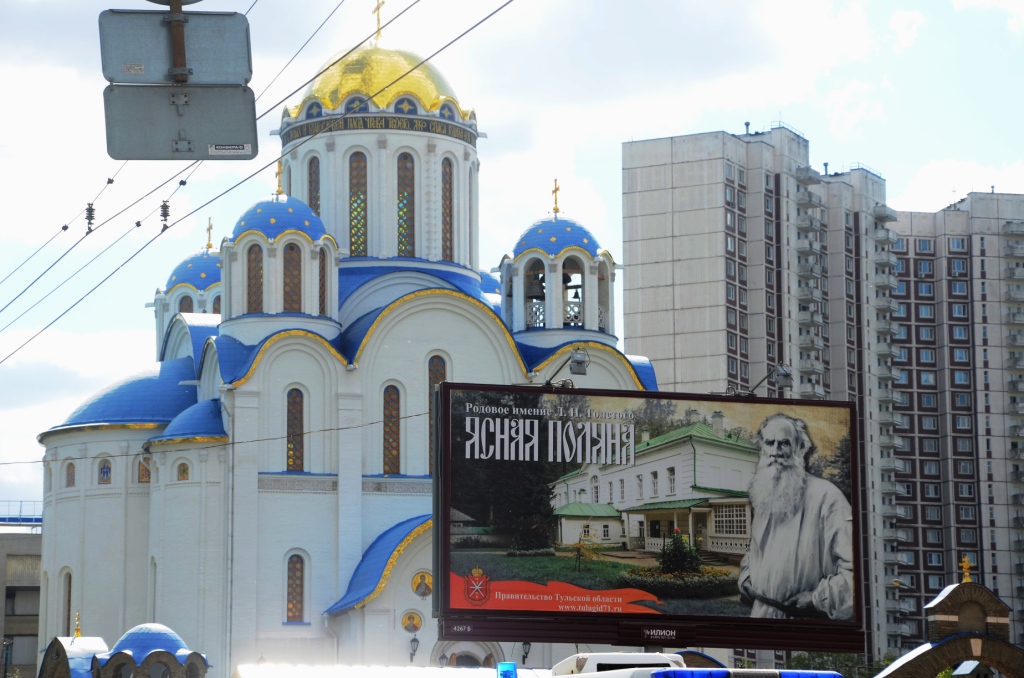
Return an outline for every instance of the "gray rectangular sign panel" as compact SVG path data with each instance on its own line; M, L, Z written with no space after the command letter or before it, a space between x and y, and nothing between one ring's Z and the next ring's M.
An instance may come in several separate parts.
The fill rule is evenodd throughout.
M104 91L104 102L108 155L114 159L151 160L242 160L254 158L258 153L254 92L245 86L163 86L110 85Z
M170 23L164 19L170 11L136 11L111 9L99 13L99 28L103 77L111 83L138 84L169 84L174 81L168 70L173 67ZM191 69L188 85L246 85L252 77L251 52L248 21L241 13L217 12L184 12L187 21L184 26L186 66Z

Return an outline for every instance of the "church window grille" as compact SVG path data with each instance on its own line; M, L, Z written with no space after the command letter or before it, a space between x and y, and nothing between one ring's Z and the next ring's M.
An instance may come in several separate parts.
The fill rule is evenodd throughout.
M177 468L177 481L188 481L190 478L190 469L188 463L180 463Z
M408 257L415 256L415 166L413 156L409 153L401 153L398 158L397 181L397 214L398 256Z
M319 315L323 316L327 316L327 281L328 277L327 264L327 254L325 249L321 248L318 255L319 270L318 289L318 302Z
M357 152L350 156L349 176L350 190L350 256L367 256L367 159L365 153Z
M383 474L397 474L401 473L400 406L401 406L399 389L392 385L384 388L383 421Z
M147 484L151 482L151 472L149 466L140 460L138 463L138 482L141 484Z
M221 314L221 295L217 295L213 301L212 312L217 314Z
M442 259L448 261L454 260L454 241L453 188L453 164L450 158L444 158L442 162L442 182L441 195L442 217Z
M304 622L304 561L302 557L296 554L289 557L287 567L287 622Z
M259 313L263 311L263 251L259 244L253 244L248 248L247 255L247 313Z
M190 296L186 295L179 300L178 309L178 313L194 313L194 308L193 300Z
M302 278L301 249L296 243L289 243L284 247L283 262L284 273L283 288L283 312L302 312Z
M69 462L66 467L65 472L65 487L74 487L76 478L75 477L76 470L75 469L75 465L73 462Z
M312 157L308 163L308 198L307 203L316 215L320 214L321 185L320 162L319 157Z
M98 469L98 484L111 484L111 463L107 459L100 462Z
M287 392L287 447L286 470L302 472L304 468L304 395L300 389L294 388Z
M428 378L429 386L428 391L429 415L429 446L428 473L432 475L434 466L435 444L436 426L434 417L435 411L435 386L442 383L446 380L446 361L440 356L434 356L430 358L428 365Z

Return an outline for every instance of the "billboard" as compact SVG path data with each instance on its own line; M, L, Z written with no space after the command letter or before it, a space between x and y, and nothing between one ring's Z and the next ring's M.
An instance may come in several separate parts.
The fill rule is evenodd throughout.
M439 390L435 507L436 610L442 638L660 645L863 651L863 639L858 525L858 468L854 405L843 402L776 400L684 394L550 389L446 383Z

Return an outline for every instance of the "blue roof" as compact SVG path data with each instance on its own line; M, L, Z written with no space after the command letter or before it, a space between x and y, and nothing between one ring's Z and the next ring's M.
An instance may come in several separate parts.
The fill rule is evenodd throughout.
M592 257L596 257L600 247L595 237L586 227L573 220L556 215L551 218L544 219L537 222L524 231L517 241L513 252L514 258L518 259L522 254L531 249L537 249L551 256L557 256L568 247L577 247L583 249Z
M70 671L71 678L93 678L92 667L92 660L94 655L99 652L107 652L107 646L101 637L75 637L56 637L47 649L52 648L54 643L58 643L63 647Z
M255 357L257 346L247 345L230 336L220 335L214 339L217 352L217 358L219 365L222 381L229 384L244 376Z
M501 294L501 284L499 279L491 273L487 271L481 270L480 272L481 279L480 288L483 293L488 294Z
M404 273L413 271L436 278L449 284L465 294L493 308L492 302L484 296L483 288L489 283L479 281L470 269L463 271L401 265L384 265L373 266L339 266L339 309L343 307L347 299L359 288L374 279L394 273ZM410 258L402 258L401 261L408 262Z
M175 267L167 281L165 288L167 292L178 285L187 284L202 292L221 281L220 252L215 250L205 248L185 259Z
M140 423L167 424L185 409L196 402L196 386L181 386L180 381L191 381L196 379L193 357L187 357L161 362L158 369L128 378L109 387L85 402L70 415L65 422L51 429L51 431L72 427L94 424L136 424Z
M203 347L208 338L217 336L219 329L220 318L219 314L191 313L193 314L178 314L188 331L196 373L198 376ZM164 361L167 345L167 339L175 325L175 321L168 324L161 345L160 361Z
M275 194L252 205L240 218L236 224L232 233L232 240L237 240L244 232L253 231L261 233L271 241L286 231L295 230L306 234L311 240L316 241L326 235L326 230L321 220L308 205L293 197L282 194Z
M646 357L633 355L625 355L626 359L630 362L636 372L638 377L646 390L651 391L658 391L659 389L655 370L650 360Z
M366 549L349 582L348 588L344 596L324 612L325 615L334 615L345 611L359 604L375 591L383 576L386 567L392 555L398 547L414 530L430 520L432 516L428 514L415 517L399 523L384 532Z
M157 651L170 652L182 665L192 652L185 644L178 634L166 626L156 623L147 623L136 626L125 633L109 652L95 655L100 667L105 666L112 656L120 652L130 654L137 665L141 664L150 653Z
M221 403L218 398L197 403L186 409L171 421L161 435L151 438L148 442L186 438L205 437L222 437L226 436L221 415Z

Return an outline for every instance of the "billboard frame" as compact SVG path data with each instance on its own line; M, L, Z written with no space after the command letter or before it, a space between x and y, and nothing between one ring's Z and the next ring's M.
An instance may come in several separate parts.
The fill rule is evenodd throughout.
M558 388L531 386L505 386L444 382L436 390L434 525L434 579L433 614L438 620L438 637L443 640L567 642L656 647L661 646L695 646L863 653L866 644L864 598L868 588L863 570L861 461L859 446L857 409L854 403L843 401L810 401L795 399L772 399L728 395ZM654 614L553 612L474 610L452 607L450 594L452 481L450 477L452 444L452 391L463 391L565 395L645 400L654 399L688 402L776 405L782 413L793 407L839 408L848 411L850 450L850 502L852 511L853 579L853 620L825 622L811 619L764 619L729 616L673 616Z

